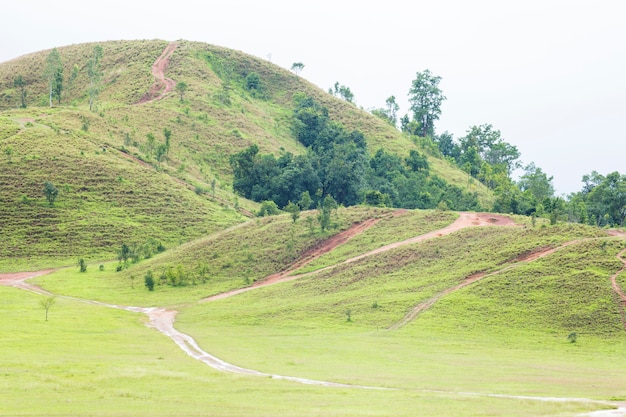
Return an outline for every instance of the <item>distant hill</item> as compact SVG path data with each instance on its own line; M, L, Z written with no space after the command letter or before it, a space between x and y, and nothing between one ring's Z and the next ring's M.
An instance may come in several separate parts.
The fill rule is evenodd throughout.
M102 86L93 112L88 109L88 64L96 44L83 44L57 48L63 64L64 82L60 102L49 107L48 84L44 75L49 50L34 53L0 64L0 214L7 239L0 244L0 254L21 259L27 264L66 263L79 257L111 258L123 242L141 244L148 239L157 239L170 247L240 222L259 208L257 204L233 194L229 157L253 144L257 144L262 153L304 153L306 148L295 139L292 131L293 95L303 92L328 108L330 117L349 130L358 129L364 134L370 154L381 148L405 158L412 149L426 153L432 172L449 183L476 193L482 206L491 207L493 194L479 183L468 183L466 174L449 163L430 154L413 140L378 118L325 92L298 76L269 62L236 51L200 43L181 41L171 44L162 40L102 42ZM157 98L165 87L155 83L152 67L169 45L174 48L170 58L162 63L163 76L189 86L182 101L176 91L167 92L162 98L145 102L147 98ZM58 197L52 207L47 206L42 189L47 180L59 189ZM243 87L250 73L257 73L260 85L254 95ZM20 108L20 88L14 84L18 75L24 80L27 108ZM165 143L165 129L172 133L166 153L157 158L157 148ZM0 263L0 269L12 268L9 263Z

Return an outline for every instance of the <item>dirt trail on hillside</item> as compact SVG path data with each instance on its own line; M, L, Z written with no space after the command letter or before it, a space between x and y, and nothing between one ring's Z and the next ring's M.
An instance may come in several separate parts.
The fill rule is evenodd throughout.
M286 282L320 273L335 268L340 265L351 263L370 256L403 246L420 242L437 237L444 236L467 227L492 226L518 226L511 218L502 215L489 213L471 213L461 212L458 219L447 227L398 242L395 242L346 260L340 263L302 274L294 275L297 270L347 241L351 238L363 232L378 222L379 218L367 220L325 241L311 251L306 253L296 262L286 270L269 276L255 283L251 286L230 291L205 298L201 302L213 301L226 298L261 287ZM397 210L391 215L398 216L405 214L407 210Z
M417 305L399 321L388 328L391 330L399 329L414 320L418 315L427 310L443 297L451 293L459 290L467 286L484 278L500 274L510 270L522 264L531 262L547 256L557 251L574 244L582 242L587 239L566 242L557 247L551 248L550 247L538 249L530 253L524 254L519 256L506 266L490 273L484 272L477 272L467 277L461 282L455 286L444 290L425 301Z
M170 58L179 44L176 42L170 42L168 45L157 59L152 66L152 73L155 79L155 81L150 90L141 98L137 104L141 104L159 100L165 97L165 95L172 91L176 85L175 81L169 78L165 77L165 73L168 67Z
M297 275L292 277L291 273L304 266L328 252L345 243L353 237L362 233L380 221L380 219L369 219L355 224L348 229L333 236L307 251L294 263L286 270L270 275L263 279L255 282L252 286L229 291L205 298L200 302L207 302L226 298L255 289L283 282L287 282L302 277Z
M617 259L621 261L623 264L622 268L613 275L611 277L612 286L619 299L619 302L621 307L620 312L623 326L626 331L626 294L620 287L617 281L617 277L626 270L626 259L624 259L624 255L626 252L626 248L616 255Z
M387 390L397 390L394 388L387 388L345 384L264 373L230 364L202 350L192 337L175 329L174 324L177 311L156 307L147 308L123 306L65 296L60 297L90 304L145 314L149 317L149 325L170 338L188 355L218 370L244 375L268 377L310 385L344 388ZM514 222L505 216L486 214L477 214L461 213L459 219L445 228L410 239L383 247L388 249L448 234L466 227L491 225L514 226ZM614 406L619 408L611 410L604 410L583 415L597 417L620 416L626 412L626 404L582 398L559 398L492 394L465 392L447 392L427 390L420 390L421 392L444 393L450 395L496 397L537 401L562 402L580 402ZM32 272L0 274L0 285L5 285L49 296L53 294L35 285L29 284L25 280L49 273L55 270ZM293 271L333 248L332 244L324 244L311 250L289 269ZM356 225L334 240L335 247L377 223L372 219ZM527 262L543 257L577 241L572 241L564 244L557 248L545 248L519 257L516 263ZM617 276L626 269L626 261L622 257L626 252L626 248L616 256L624 263L624 267L612 277L615 290L626 304L626 297L615 281ZM489 274L479 273L472 275L456 287L468 285L483 277L500 273L515 266L515 264ZM345 261L344 263L353 262L364 257L363 255ZM282 275L290 271L275 274L277 283ZM365 255L383 252L380 248ZM404 211L397 211L393 215L402 215Z

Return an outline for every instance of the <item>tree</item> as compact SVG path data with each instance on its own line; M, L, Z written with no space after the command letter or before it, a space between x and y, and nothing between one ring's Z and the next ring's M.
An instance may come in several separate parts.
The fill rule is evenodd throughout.
M119 252L118 253L118 259L121 263L122 262L126 263L130 255L130 250L129 246L125 243L123 243L120 248Z
M300 215L300 209L299 205L293 203L293 202L289 201L289 202L285 208L285 212L286 211L291 214L292 219L294 223L297 221Z
M180 95L180 101L183 102L184 100L184 95L188 88L188 84L183 81L179 81L176 85L175 89Z
M14 87L19 89L20 91L20 99L22 109L27 107L26 100L27 93L26 90L26 83L22 75L17 75L15 79L14 80Z
M54 206L53 205L58 195L58 189L51 183L46 181L44 184L44 189L43 191L46 198L50 206Z
M87 268L87 264L85 260L82 258L80 258L78 262L79 269L81 273L82 273L86 272Z
M250 91L255 90L259 90L261 85L261 81L259 75L255 72L250 72L246 77L245 81L245 85L246 89Z
M291 67L291 71L292 71L298 76L300 72L304 69L305 65L301 62L294 62Z
M144 277L144 282L146 287L149 291L153 291L154 289L155 283L152 271L148 271Z
M309 191L307 190L302 193L300 200L298 204L302 210L307 210L311 207L312 203L312 199L311 199Z
M421 132L421 136L434 135L434 122L439 119L441 112L441 104L446 98L442 93L438 86L441 80L441 76L435 76L427 69L422 72L417 72L416 76L409 91L409 100L413 114L413 120L419 124Z
M45 320L48 321L48 313L51 306L55 304L55 296L51 296L44 299L40 300L39 304L45 311Z
M12 162L13 148L9 146L8 146L4 148L4 152L8 159L9 164L10 163Z
M346 101L353 104L354 96L354 95L350 89L350 88L344 85L340 85L337 81L334 86L334 95L342 98Z
M524 168L525 172L521 177L518 184L522 192L530 194L538 204L546 199L554 196L554 188L552 184L553 176L548 177L540 168L535 166L533 161Z
M65 90L66 94L65 92L66 102L68 96L73 89L75 80L78 76L79 70L79 68L77 64L73 64L75 65L72 68L72 72L68 80L67 87Z
M87 65L87 71L90 83L89 88L89 108L91 112L93 110L93 106L100 92L103 74L100 67L100 61L103 55L103 50L100 45L96 45L93 50L92 56Z
M163 132L165 139L165 144L166 154L169 155L170 143L172 132L169 128L164 128Z
M397 126L398 119L397 116L397 111L399 110L399 106L396 102L395 96L390 96L386 101L386 108L372 109L371 113L386 121L391 125L395 127Z
M393 95L386 99L386 113L389 120L392 125L395 126L397 125L397 113L399 109L399 105L397 104L395 96L393 96Z
M63 83L63 67L60 55L57 49L55 47L48 55L46 60L45 77L48 83L49 95L49 106L52 107L52 103L53 97L58 99L59 104L61 100L62 85Z
M149 133L146 135L147 139L147 153L149 158L152 157L153 152L155 148L155 143L156 139L153 133Z

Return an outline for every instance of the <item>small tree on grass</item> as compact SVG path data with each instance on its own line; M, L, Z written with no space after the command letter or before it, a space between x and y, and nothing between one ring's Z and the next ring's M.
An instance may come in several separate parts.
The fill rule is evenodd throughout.
M45 320L48 321L48 313L51 306L55 304L55 296L51 296L44 299L40 300L39 304L45 311Z
M291 67L291 71L292 71L297 75L304 69L305 65L301 62L294 62Z
M575 332L573 332L569 334L567 338L570 343L576 343L577 341L577 333Z
M43 191L49 205L52 206L58 195L58 189L51 183L46 181L44 184L44 189Z
M290 201L286 207L285 206L285 211L286 211L291 214L291 217L294 223L297 221L300 216L300 207L296 204L295 204Z
M79 269L81 273L86 272L87 268L87 264L85 260L82 258L80 258L78 262Z
M148 271L145 276L144 279L145 284L146 288L150 291L153 291L155 283L153 275L151 271Z
M184 95L188 88L188 84L183 81L181 81L177 83L175 88L176 90L180 95L180 100L181 102L184 101Z

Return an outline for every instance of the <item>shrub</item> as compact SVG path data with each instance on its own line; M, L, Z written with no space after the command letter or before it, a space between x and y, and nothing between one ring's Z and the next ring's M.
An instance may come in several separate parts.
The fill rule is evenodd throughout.
M155 283L152 272L150 271L148 271L145 276L144 279L145 285L149 291L153 291Z

